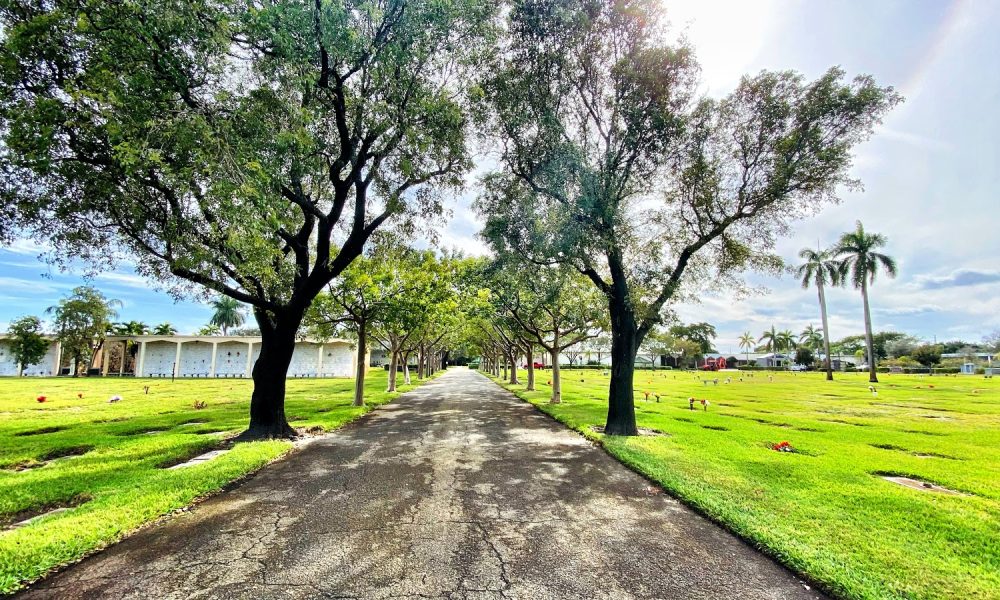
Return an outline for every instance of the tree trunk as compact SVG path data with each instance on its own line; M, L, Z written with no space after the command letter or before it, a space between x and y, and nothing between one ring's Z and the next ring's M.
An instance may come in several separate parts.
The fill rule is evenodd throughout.
M422 343L418 349L417 378L421 380L425 377L427 371L425 366L426 362L426 352Z
M817 284L819 300L821 311L821 318L824 334L823 338L825 359L826 381L833 381L833 373L832 362L830 354L830 350L828 318L825 297L824 287L822 283L818 281Z
M869 305L867 283L867 279L862 281L862 292L864 308L864 314L866 338L866 344L868 355L868 368L870 376L869 379L870 383L878 383L875 364L877 361L874 352L870 311Z
M295 437L296 433L287 422L284 409L286 377L295 347L295 337L301 318L301 314L294 316L276 319L274 324L260 322L270 318L258 316L262 337L260 354L252 370L254 386L250 408L250 423L247 430L240 434L237 439L244 440L283 438Z
M561 385L560 376L559 357L558 359L559 349L552 349L550 355L552 362L552 390L550 399L550 403L555 404L561 403Z
M635 417L634 402L634 366L639 344L636 322L634 314L624 298L615 298L610 301L610 310L612 330L611 365L611 378L609 388L609 406L605 430L605 435L621 435L630 436L638 434Z
M392 392L396 391L396 385L398 362L398 357L399 353L395 350L390 350L390 356L391 354L387 392Z
M408 361L410 353L408 352L402 355L403 364L404 382L405 385L411 385L411 380L410 373L408 365Z
M362 320L358 325L357 331L358 339L355 384L353 406L364 406L364 387L367 364L366 358L367 350L366 342L367 328L367 323Z
M527 384L526 391L535 391L535 379L533 355L532 351L532 347L529 343L526 348L527 358Z

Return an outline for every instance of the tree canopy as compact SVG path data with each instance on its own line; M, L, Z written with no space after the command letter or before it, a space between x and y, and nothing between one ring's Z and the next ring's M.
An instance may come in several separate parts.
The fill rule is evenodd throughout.
M18 376L23 373L24 367L39 363L45 355L49 347L49 343L42 334L43 330L41 320L34 316L24 316L11 321L7 332L10 351L18 366Z
M853 149L900 97L865 75L846 81L844 71L834 67L812 82L793 72L765 72L743 78L734 91L720 100L697 97L698 68L690 47L666 43L664 13L653 0L598 1L525 0L514 2L509 13L510 39L481 84L480 123L498 149L498 170L488 176L479 207L486 220L484 234L494 248L527 256L537 262L565 262L585 274L607 299L612 332L612 362L607 433L636 435L632 367L639 346L671 301L713 285L739 285L738 273L746 269L774 270L781 266L773 251L776 238L787 231L791 220L811 214L835 199L838 188L857 184L848 175Z
M54 240L61 253L103 266L124 255L140 273L161 281L180 296L194 284L207 294L221 294L252 306L263 338L251 408L250 437L292 434L283 413L284 378L301 318L314 297L355 259L375 230L392 224L409 231L441 215L441 191L459 187L469 166L461 74L491 24L492 3L479 0L346 0L207 3L33 1L15 0L0 7L4 39L0 47L0 190L5 206L16 206L21 225L39 237Z
M70 295L60 300L57 305L50 307L45 311L53 315L53 325L64 355L70 357L73 362L73 376L78 375L82 366L89 364L108 332L112 330L113 319L117 317L115 307L121 304L118 300L109 299L96 289L90 286L81 286L74 289Z

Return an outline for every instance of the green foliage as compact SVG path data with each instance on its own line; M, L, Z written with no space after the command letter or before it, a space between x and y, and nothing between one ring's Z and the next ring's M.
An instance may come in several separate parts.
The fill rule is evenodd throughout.
M794 362L800 365L811 366L815 360L813 350L805 346L800 346L795 351L794 358Z
M701 354L705 354L714 352L713 345L713 341L717 334L714 326L705 322L688 324L687 326L682 324L673 326L669 328L669 332L673 337L688 340L697 343L700 347Z
M72 358L74 365L74 375L78 374L80 367L88 363L95 351L103 341L105 335L112 327L112 320L118 316L114 308L122 303L117 300L110 300L92 286L81 286L74 289L68 297L61 299L57 305L49 308L46 312L53 315L53 324L57 338L62 346L63 355Z
M821 329L818 330L811 324L800 333L798 341L800 345L812 350L818 350L822 348L824 331Z
M910 357L925 367L929 367L939 363L941 360L941 350L940 346L934 345L929 345L925 344L915 348L910 355Z
M815 250L806 247L800 251L799 256L806 261L794 269L795 275L800 278L802 287L807 288L812 285L817 287L824 286L840 286L843 280L842 264L834 258L832 250Z
M172 324L168 322L164 322L155 326L152 330L152 334L165 336L177 334L177 330Z
M24 316L10 322L7 333L7 341L9 345L11 354L19 365L19 375L25 366L39 363L45 355L50 344L42 335L42 324L40 318L33 316Z
M137 321L130 321L123 323L116 323L111 328L110 333L120 336L136 336L148 334L150 332L149 328L145 323Z
M748 269L776 271L782 263L773 253L775 242L793 219L809 215L834 199L839 186L857 184L848 176L852 150L901 98L890 88L880 87L867 75L845 82L844 72L834 67L811 83L794 72L765 72L742 79L735 91L720 100L698 99L697 63L689 46L668 44L662 7L655 0L567 3L560 0L515 1L507 14L511 39L482 79L477 118L500 151L499 169L487 176L476 206L485 219L483 235L497 254L525 256L538 264L566 263L588 277L607 298L616 362L632 364L643 339L680 295L712 287L741 287L740 273ZM609 397L609 431L634 431L630 377L616 369Z
M244 324L245 320L243 309L240 302L232 298L224 297L219 297L211 303L213 310L213 314L209 321L209 325L217 327L221 329L223 335L227 335L229 327L237 327Z
M862 222L857 221L855 231L844 233L833 251L841 260L843 276L849 275L851 283L857 288L861 289L867 284L873 283L880 267L891 277L895 277L897 273L896 261L892 257L876 251L886 245L888 239L881 234L865 232Z

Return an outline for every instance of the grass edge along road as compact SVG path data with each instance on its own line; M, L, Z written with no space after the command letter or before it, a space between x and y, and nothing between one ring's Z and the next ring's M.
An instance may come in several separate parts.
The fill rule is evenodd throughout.
M151 522L212 495L288 454L294 446L288 441L265 441L233 444L232 450L205 463L178 469L164 469L224 444L226 440L246 427L252 381L245 379L192 379L24 378L0 379L0 595L9 594L56 568L68 565L118 541ZM289 379L286 408L290 424L316 432L337 429L424 382L413 377L413 385L400 385L397 393L386 393L387 372L373 368L366 379L366 407L352 407L353 379ZM16 528L10 526L20 520L59 508L69 508ZM201 410L192 407L198 400L207 403ZM109 403L111 395L121 395L121 401Z
M666 434L628 438L605 436L591 427L604 425L608 377L595 370L563 370L561 405L549 404L548 371L536 372L536 392L526 392L523 386L493 380L543 412L598 443L622 463L659 484L673 496L732 531L836 598L1000 598L1000 413L1000 381L971 377L886 376L874 394L868 389L867 374L843 374L829 384L816 374L769 373L695 373L679 371L636 371L637 424ZM881 479L880 474L913 476L963 492L960 496L911 489ZM709 399L709 410L689 408L688 397ZM797 452L775 452L768 445L788 440Z

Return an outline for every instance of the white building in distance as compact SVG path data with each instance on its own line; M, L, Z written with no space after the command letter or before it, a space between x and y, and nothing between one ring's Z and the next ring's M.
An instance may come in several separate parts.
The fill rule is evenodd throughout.
M142 335L138 336L107 336L92 364L105 376L169 377L188 378L250 378L254 364L260 354L261 336L222 336ZM357 347L355 341L343 339L319 340L306 339L297 341L288 372L288 378L351 377L355 375ZM25 376L54 376L67 371L60 368L63 361L60 344L53 339L44 358L38 364L25 366ZM0 376L17 376L18 369L5 336L0 335Z
M61 347L59 342L51 339L45 355L38 363L24 366L23 372L24 376L51 376L58 375L61 357ZM0 334L0 376L17 376L19 366L11 351L11 346L6 335Z

